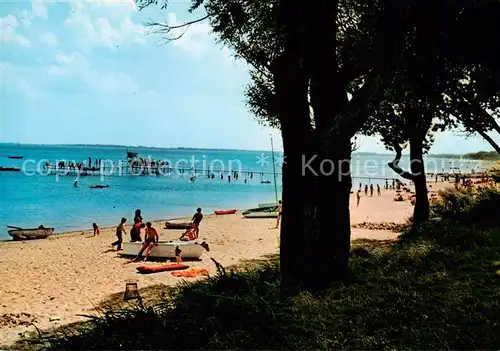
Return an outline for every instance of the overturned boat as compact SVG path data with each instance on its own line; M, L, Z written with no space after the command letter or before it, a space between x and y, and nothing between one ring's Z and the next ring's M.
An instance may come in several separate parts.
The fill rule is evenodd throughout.
M8 234L15 240L25 240L44 239L52 235L54 231L54 228L48 228L34 228L26 229L20 228L8 230Z

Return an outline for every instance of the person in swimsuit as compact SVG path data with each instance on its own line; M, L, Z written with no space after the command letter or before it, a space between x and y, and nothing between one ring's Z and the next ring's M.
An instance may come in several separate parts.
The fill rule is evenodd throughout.
M116 231L116 235L118 239L118 240L111 244L111 246L117 246L117 250L122 250L122 246L123 238L122 233L125 233L124 225L126 221L126 218L123 217L121 220L120 224L117 226Z
M202 209L201 208L197 208L196 212L193 216L191 222L194 226L191 228L186 229L186 230L181 236L178 240L184 240L184 237L190 233L191 231L195 231L194 232L195 237L193 239L189 239L189 240L193 240L199 237L199 225L203 218L203 214L201 213Z
M281 217L282 219L282 202L280 199L278 202L277 210L278 214L276 226L275 229L279 228Z
M140 251L137 257L132 261L136 261L140 259L142 255L142 254L146 249L146 255L144 259L144 261L146 261L150 254L153 247L153 246L158 245L159 237L157 232L155 228L153 228L151 222L147 222L146 225L145 236L145 240Z
M146 226L142 223L143 219L141 215L141 211L142 210L138 209L135 211L134 220L134 224L130 232L131 238L131 242L143 241L142 240L140 234L140 229L145 227Z
M95 223L93 223L93 230L94 236L99 235L100 231L98 225Z
M193 216L192 218L192 222L194 226L194 230L196 234L196 238L198 238L199 234L199 225L203 218L202 210L201 208L197 208L196 212Z

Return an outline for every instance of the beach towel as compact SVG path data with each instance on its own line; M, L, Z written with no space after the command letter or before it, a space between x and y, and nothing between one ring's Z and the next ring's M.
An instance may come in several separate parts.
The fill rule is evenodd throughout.
M190 278L195 277L201 275L207 275L209 274L208 270L204 269L197 269L193 268L185 271L175 271L171 272L172 275L176 277L185 277Z

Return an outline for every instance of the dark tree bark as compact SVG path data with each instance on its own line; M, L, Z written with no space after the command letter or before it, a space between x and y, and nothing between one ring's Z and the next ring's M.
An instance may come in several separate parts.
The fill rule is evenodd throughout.
M481 130L476 131L494 148L496 152L500 155L500 145L493 140L487 133Z
M287 35L283 55L273 66L276 96L282 130L284 153L287 162L283 165L283 215L280 245L281 275L281 291L283 298L304 290L314 292L326 288L334 281L344 278L347 274L350 245L350 229L349 200L351 185L350 170L351 136L340 132L328 133L329 127L348 101L343 87L338 80L335 56L335 16L337 9L337 1L323 1L323 8L316 3L289 0L287 7L282 8ZM315 129L312 129L308 97L309 92L314 113ZM319 269L310 270L311 266Z
M280 246L281 293L283 297L290 296L304 288L304 265L300 263L306 256L304 209L305 197L309 192L306 180L302 173L302 157L307 155L311 137L311 126L309 113L308 90L309 81L302 63L301 16L300 0L282 1L278 19L278 24L283 28L285 33L283 54L272 64L276 96L277 111L281 122L285 163L283 164L282 177L283 218L281 223Z
M430 211L428 196L428 191L426 181L425 168L423 158L423 140L420 136L416 136L410 139L410 146L411 170L413 177L413 181L415 185L415 190L416 200L414 209L413 220L414 225L416 225L427 222L429 218L429 209Z
M395 159L390 163L388 165L392 170L402 177L412 181L415 186L415 195L416 199L413 216L413 223L415 226L428 221L430 208L428 197L428 191L426 183L425 168L423 158L423 139L422 134L415 130L415 134L410 137L410 172L404 170L398 165L402 156L402 149L398 144L394 145L396 153Z

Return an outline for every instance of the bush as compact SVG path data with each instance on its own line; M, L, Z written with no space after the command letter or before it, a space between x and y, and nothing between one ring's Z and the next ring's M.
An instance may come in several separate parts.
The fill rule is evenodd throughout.
M500 190L490 187L480 187L476 189L471 188L461 189L448 189L438 192L441 198L431 206L431 217L437 217L466 225L473 225L485 227L500 226Z

